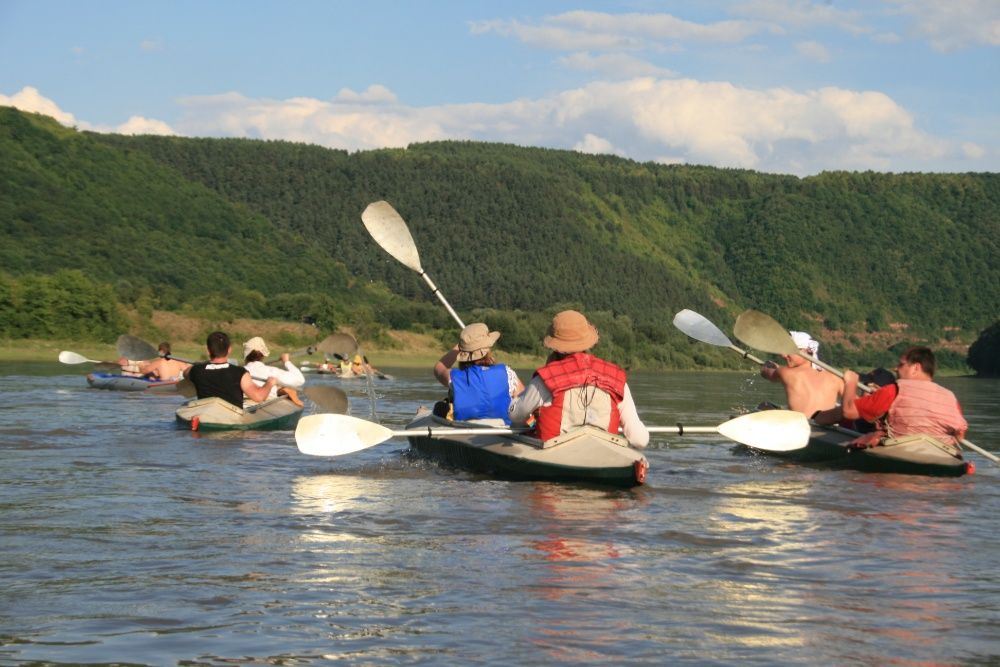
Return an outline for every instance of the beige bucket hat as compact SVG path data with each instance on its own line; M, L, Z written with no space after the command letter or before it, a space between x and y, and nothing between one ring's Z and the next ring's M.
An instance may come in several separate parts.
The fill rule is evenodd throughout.
M581 352L589 349L595 345L599 339L598 331L580 312L573 310L566 310L555 315L543 341L545 347L560 353L567 353Z
M485 323L474 323L465 327L461 332L459 338L459 348L458 361L463 362L477 361L487 355L500 337L500 332L496 331L490 332Z
M248 356L253 351L258 351L265 357L269 356L270 352L263 338L258 336L256 336L245 342L243 346L244 357Z

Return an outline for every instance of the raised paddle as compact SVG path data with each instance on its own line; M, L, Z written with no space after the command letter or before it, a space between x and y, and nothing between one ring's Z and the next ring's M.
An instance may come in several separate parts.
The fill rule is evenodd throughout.
M58 360L63 364L76 365L76 364L89 363L107 367L118 367L119 365L115 362L93 360L71 351L61 351L58 356Z
M137 337L127 334L123 334L116 340L116 348L119 355L131 360L141 360L152 359L160 356L158 350L145 341Z
M339 359L347 359L354 355L357 351L359 347L358 341L350 334L338 332L329 336L325 339L316 345L316 349L328 355L337 357Z
M374 446L392 438L412 436L511 435L522 433L528 429L508 428L460 428L448 427L393 430L376 423L343 415L315 414L301 418L295 432L297 446L302 453L317 456L338 456L355 452ZM781 452L802 448L808 443L810 428L807 419L800 413L782 410L768 410L740 416L716 426L708 427L649 427L650 433L672 433L680 435L695 433L719 434L741 443L761 450Z
M754 310L747 310L738 317L734 326L734 335L745 343L757 349L776 354L798 355L806 359L841 378L845 377L843 371L827 364L798 348L788 331L768 315ZM1000 464L1000 458L963 438L959 440L960 444L982 455L995 463ZM866 393L874 392L875 388L860 382L857 387Z
M405 222L397 211L386 201L378 201L369 205L362 214L363 223L371 236L386 252L422 277L461 328L466 326L434 283L422 268L416 246Z
M716 325L703 316L691 310L685 309L678 312L673 319L674 326L691 338L709 344L722 347L726 347L738 353L742 356L760 365L765 364L762 360L752 355L748 350L744 350L736 346Z

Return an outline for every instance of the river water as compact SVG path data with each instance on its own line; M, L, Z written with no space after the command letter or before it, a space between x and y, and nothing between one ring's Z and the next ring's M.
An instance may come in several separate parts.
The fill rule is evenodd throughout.
M647 485L631 490L494 480L410 456L404 441L393 441L335 460L299 455L290 432L200 436L174 426L178 397L89 390L82 376L53 365L0 365L0 453L0 664L62 663L177 665L269 664L456 665L484 664L905 665L998 664L1000 651L1000 467L972 452L977 474L956 479L873 474L800 465L746 454L719 437L653 436ZM713 425L762 399L781 400L780 389L748 373L637 374L630 380L640 413L650 425ZM377 418L395 428L443 393L427 371L384 369L396 378L375 383ZM1000 454L1000 381L956 378L942 381L959 395L970 422L969 440ZM346 385L354 416L370 416L372 405L361 381Z

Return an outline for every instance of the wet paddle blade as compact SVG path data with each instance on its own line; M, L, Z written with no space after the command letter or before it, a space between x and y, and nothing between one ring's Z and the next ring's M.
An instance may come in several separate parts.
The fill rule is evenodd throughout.
M363 223L371 236L387 253L409 268L419 273L423 273L417 249L406 223L390 204L384 201L378 201L369 205L362 214Z
M718 432L724 436L748 446L765 451L782 452L800 449L808 445L811 429L807 419L802 413L785 410L763 410L738 417L719 425Z
M316 456L339 456L362 450L384 442L393 436L393 431L376 423L340 414L315 414L303 417L299 420L295 433L296 444L301 453Z
M346 415L349 410L349 404L347 394L342 390L336 387L330 386L310 386L303 390L304 395L318 407L322 412Z
M758 311L748 310L737 317L734 327L734 335L741 341L751 348L774 354L797 355L799 351L789 332L771 317Z
M160 356L157 350L153 346L139 338L127 334L123 334L117 339L116 348L119 355L128 359L135 360L141 360L154 359Z
M693 339L716 346L728 347L733 345L731 340L713 323L703 316L691 310L685 309L678 312L673 319L674 326Z
M61 363L74 365L84 363L101 363L94 360L91 360L77 353L70 351L60 351L58 359Z
M349 334L343 333L337 333L329 336L317 345L317 349L328 355L343 359L348 359L354 355L357 351L359 346L357 340Z
M193 383L187 378L183 378L176 384L176 391L186 398L194 398L198 395L196 389Z

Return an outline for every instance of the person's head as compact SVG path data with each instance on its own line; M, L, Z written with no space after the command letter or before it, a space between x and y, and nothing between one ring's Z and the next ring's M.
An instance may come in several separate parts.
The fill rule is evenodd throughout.
M599 334L597 330L587 319L584 315L574 310L568 310L555 314L543 340L543 345L554 352L560 354L570 354L578 352L584 352L592 348L599 341Z
M498 331L490 331L485 323L472 323L463 328L459 336L459 350L457 358L460 369L473 365L489 366L495 364L495 359L492 353L492 349L501 335Z
M901 356L897 369L897 375L902 379L910 379L924 375L933 378L936 368L936 360L934 354L929 348L922 346L909 347Z
M243 350L245 358L245 363L249 363L255 361L259 361L267 357L270 353L265 341L262 337L256 336L246 341L243 346Z
M361 367L363 363L363 358L359 355L355 355L352 360L352 365L356 367Z
M799 331L790 331L790 334L798 349L814 357L818 358L819 343L811 337L811 335L805 332Z
M206 341L206 344L209 356L212 359L228 356L231 348L231 343L228 335L220 331L216 331L209 334Z
M171 353L171 346L169 342L161 342L158 347L159 353L163 356L169 356Z
M895 382L896 378L892 372L884 368L880 367L859 376L859 381L865 385L881 387Z

